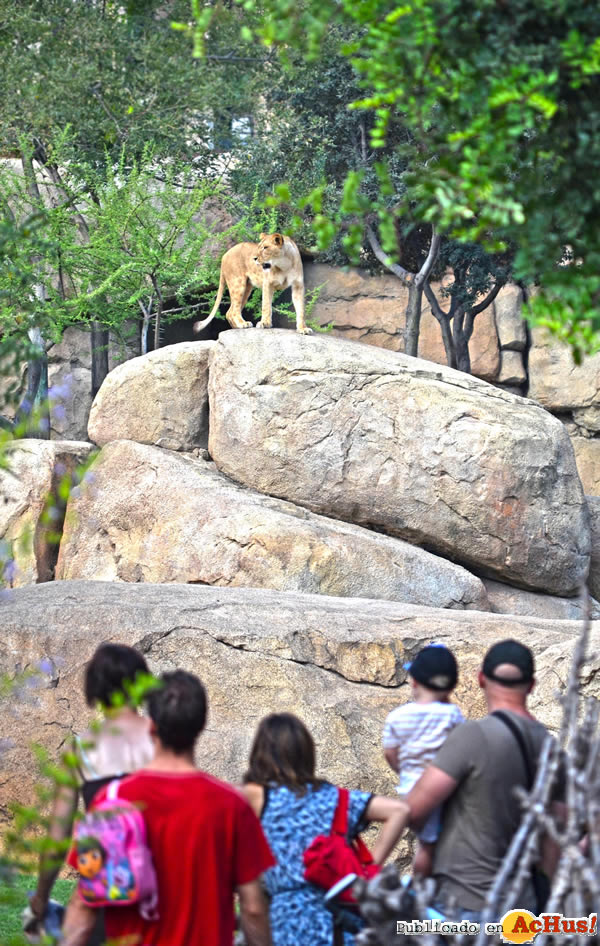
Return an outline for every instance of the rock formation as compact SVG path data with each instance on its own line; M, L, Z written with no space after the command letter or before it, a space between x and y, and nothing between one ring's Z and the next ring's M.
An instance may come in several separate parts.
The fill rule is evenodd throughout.
M308 512L304 509L235 485L202 459L127 441L115 441L103 449L94 464L92 484L70 502L57 568L57 578L163 582L192 582L214 585L255 587L354 597L380 598L441 607L488 609L487 597L481 581L464 569L405 542Z
M93 448L87 442L24 440L15 442L8 447L6 455L7 468L0 470L0 540L4 547L3 561L10 561L10 573L6 583L14 587L51 580L54 576L54 567L58 551L58 542L54 535L60 533L64 511L64 500L58 493L60 481L69 476L88 458Z
M0 647L0 674L10 674L37 666L43 657L51 666L40 689L28 689L28 700L7 699L2 711L13 746L3 754L3 778L0 785L0 813L10 798L31 799L38 776L31 760L30 742L40 742L55 758L72 732L82 732L91 718L82 695L83 669L98 644L106 640L124 642L143 650L154 673L185 666L206 682L210 704L207 728L198 746L198 763L215 775L238 781L242 778L256 724L267 712L293 711L304 719L316 738L320 774L344 785L392 794L395 776L384 765L380 744L382 726L387 712L410 696L403 664L432 639L451 646L458 658L460 676L455 698L467 716L482 716L484 708L476 673L484 651L496 640L513 636L528 642L538 657L539 718L555 721L556 691L567 663L556 672L556 654L566 655L578 630L578 623L463 611L433 609L384 601L334 598L241 588L210 588L178 584L139 584L69 581L20 588L0 596L0 615L3 631ZM592 673L585 691L595 692ZM594 644L600 643L600 629L595 625Z
M316 512L385 531L512 584L564 595L573 594L586 575L589 564L589 533L588 514L569 439L562 424L541 408L464 374L417 359L327 338L301 337L281 330L268 333L224 332L210 354L210 418L209 451L219 469L238 482L307 507Z
M175 450L189 450L206 445L208 434L207 386L208 382L208 353L212 346L212 342L191 342L165 347L125 362L110 372L93 403L89 418L88 432L91 440L100 446L118 439L130 439Z

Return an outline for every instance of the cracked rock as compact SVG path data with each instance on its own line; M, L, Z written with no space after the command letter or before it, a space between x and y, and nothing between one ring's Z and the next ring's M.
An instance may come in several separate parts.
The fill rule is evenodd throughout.
M463 568L401 540L311 513L305 509L239 486L199 458L128 441L116 441L104 447L93 465L93 487L70 499L57 569L57 578L158 582L190 582L208 585L247 586L353 597L381 598L447 608L487 610L488 604L482 582Z
M10 799L31 803L39 776L31 757L31 742L40 742L56 761L70 731L84 732L93 716L82 697L85 665L101 642L111 639L144 649L152 672L158 673L180 667L198 674L207 686L209 701L208 724L198 744L198 764L216 776L239 782L246 768L250 746L258 722L269 712L292 711L304 719L316 738L320 774L336 783L382 793L393 793L394 778L383 761L380 744L383 723L389 710L411 698L403 664L432 639L451 646L457 657L460 676L455 698L466 716L477 717L485 712L476 673L486 649L496 641L510 636L528 641L538 660L539 717L545 722L554 710L554 692L568 666L568 654L580 629L577 622L429 608L393 602L286 593L250 588L213 588L181 584L136 584L89 581L59 581L17 589L0 598L0 673L13 677L16 666L37 665L43 655L51 657L62 669L56 687L36 689L36 700L11 706L10 735L13 745L3 753L0 813ZM567 655L557 668L543 656L554 648ZM591 650L599 645L598 624L593 625ZM597 686L591 677L583 690Z
M574 595L589 566L590 533L583 493L568 435L559 421L537 405L460 372L406 356L327 337L306 337L278 330L267 333L223 332L211 352L209 375L210 423L209 451L219 469L234 480L328 516L366 526L403 538L495 579L561 596Z

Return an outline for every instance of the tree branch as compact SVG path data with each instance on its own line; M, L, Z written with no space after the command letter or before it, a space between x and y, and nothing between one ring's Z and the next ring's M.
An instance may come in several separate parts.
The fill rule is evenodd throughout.
M472 307L468 310L471 314L474 317L487 308L496 298L501 288L505 285L505 281L499 280L493 288L483 300L475 306Z
M400 265L392 261L383 250L371 226L367 223L366 232L369 243L374 254L381 264L400 279L404 286L408 288L414 280L414 275Z
M428 255L426 259L414 280L415 284L419 286L423 285L428 279L439 252L441 241L441 237L432 227L432 236Z

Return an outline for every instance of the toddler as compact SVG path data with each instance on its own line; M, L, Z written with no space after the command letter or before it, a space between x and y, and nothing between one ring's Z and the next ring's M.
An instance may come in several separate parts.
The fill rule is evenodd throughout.
M456 660L450 650L440 644L432 644L419 651L412 663L405 666L409 673L413 700L394 709L386 719L383 736L383 747L386 760L399 776L398 792L403 795L408 793L431 761L451 730L464 720L460 709L449 701L450 694L456 685L458 676ZM441 819L441 809L437 808L417 833L419 841L413 864L414 873L429 875L431 871L434 846L439 834Z

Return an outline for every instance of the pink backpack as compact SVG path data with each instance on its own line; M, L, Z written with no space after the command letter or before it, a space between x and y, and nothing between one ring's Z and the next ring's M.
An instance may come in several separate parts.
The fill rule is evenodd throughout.
M118 798L118 779L109 783L106 798L75 825L74 838L79 876L78 893L89 907L100 907L139 904L140 915L146 920L152 921L158 919L157 904L157 880L150 850L147 844L146 826L141 811L132 802Z

